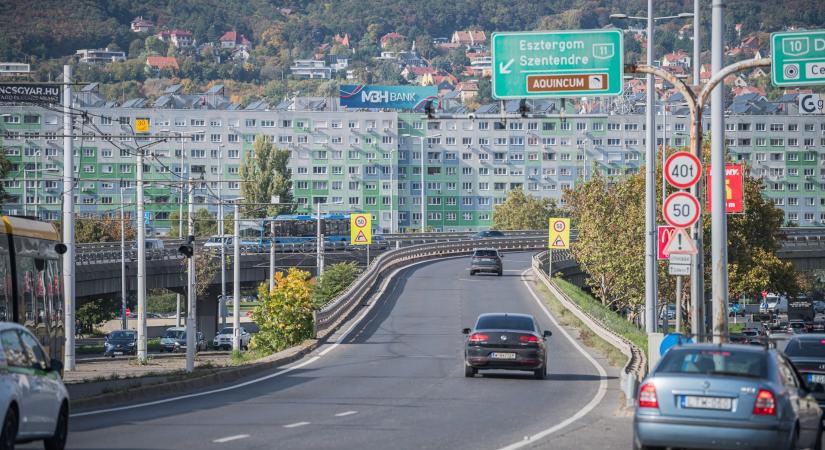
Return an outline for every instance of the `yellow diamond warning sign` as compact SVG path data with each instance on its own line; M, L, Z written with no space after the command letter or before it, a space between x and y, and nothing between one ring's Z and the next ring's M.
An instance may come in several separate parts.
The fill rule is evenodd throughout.
M553 249L569 249L570 239L570 218L549 218L549 233L548 248Z
M351 214L351 244L358 245L366 245L371 244L371 215L367 214Z

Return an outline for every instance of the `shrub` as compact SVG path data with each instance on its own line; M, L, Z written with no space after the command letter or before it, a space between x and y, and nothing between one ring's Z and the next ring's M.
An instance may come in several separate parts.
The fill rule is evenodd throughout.
M313 332L313 318L312 287L309 281L311 273L291 267L286 275L280 272L275 275L275 284L272 290L268 290L268 283L261 283L258 292L258 298L260 305L253 310L252 316L259 328L259 332L253 336L250 346L254 350L271 353L277 352L311 337Z

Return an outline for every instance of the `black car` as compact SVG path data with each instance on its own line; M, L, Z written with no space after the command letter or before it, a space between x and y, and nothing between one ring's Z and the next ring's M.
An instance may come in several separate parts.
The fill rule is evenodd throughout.
M104 356L109 356L113 358L118 355L124 355L128 354L132 355L136 355L136 332L132 330L119 330L112 332L105 337L104 346Z
M473 329L465 328L462 332L467 336L465 348L465 359L464 364L466 377L474 377L479 370L497 369L531 371L536 379L543 379L546 374L546 338L553 334L548 330L541 331L532 316L524 314L498 313L480 314Z
M502 261L497 249L490 248L488 249L475 249L473 253L471 261L470 274L472 276L479 272L493 273L499 276L503 276L503 266Z
M473 239L494 238L502 238L506 236L503 232L495 230L486 230L484 231L480 231L472 236Z
M789 358L801 376L810 386L817 385L825 386L825 334L803 334L792 336L786 346L784 352ZM825 394L824 390L814 389L813 394L820 406L825 407Z

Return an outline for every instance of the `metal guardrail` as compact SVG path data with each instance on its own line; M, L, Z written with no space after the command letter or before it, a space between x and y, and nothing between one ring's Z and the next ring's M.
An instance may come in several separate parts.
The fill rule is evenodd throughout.
M460 240L412 245L386 252L377 257L345 291L314 313L314 326L316 339L326 339L335 328L349 318L356 308L367 300L380 281L398 268L420 261L449 256L467 255L480 246L497 248L501 251L522 251L546 248L546 236L530 237L497 238L478 240Z
M646 373L647 363L644 352L630 341L612 330L605 324L585 311L554 284L551 277L545 270L548 252L544 251L532 257L532 268L534 273L559 300L562 305L571 312L598 336L619 350L628 357L621 375L621 382L628 404L633 403L639 383ZM553 266L571 260L572 256L569 251L553 251Z

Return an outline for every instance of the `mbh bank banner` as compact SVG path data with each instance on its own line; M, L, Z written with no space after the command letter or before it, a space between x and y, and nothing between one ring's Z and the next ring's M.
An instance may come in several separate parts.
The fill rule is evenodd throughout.
M390 86L368 85L341 85L339 89L340 106L356 109L360 108L389 109L423 110L425 103L429 100L437 100L437 88L433 86Z

